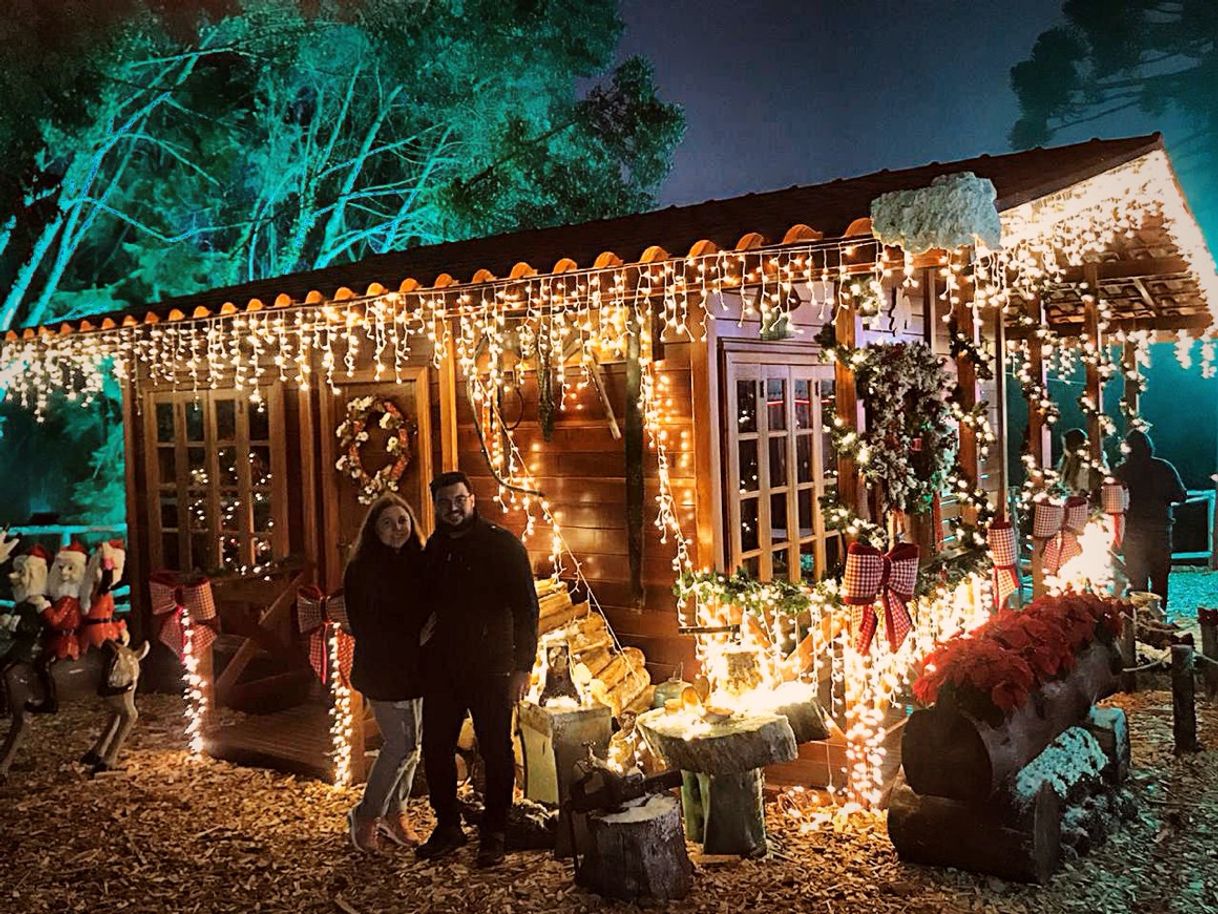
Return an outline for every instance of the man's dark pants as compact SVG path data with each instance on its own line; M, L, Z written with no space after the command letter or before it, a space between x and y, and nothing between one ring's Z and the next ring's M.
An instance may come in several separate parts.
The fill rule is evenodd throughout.
M423 756L430 801L439 826L460 826L460 810L457 800L457 776L455 756L459 735L467 710L471 716L486 774L485 805L482 833L504 832L513 797L515 766L511 737L513 705L509 695L510 674L453 676L441 673L428 684L423 703Z
M1125 564L1130 590L1150 591L1161 597L1162 607L1166 609L1168 601L1168 582L1171 565L1172 538L1170 529L1138 529L1131 526L1127 531L1123 544Z

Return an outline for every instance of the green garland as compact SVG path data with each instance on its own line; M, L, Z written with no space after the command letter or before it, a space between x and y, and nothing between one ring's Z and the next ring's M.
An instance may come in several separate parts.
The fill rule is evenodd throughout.
M910 514L929 511L934 494L941 490L950 470L955 442L949 398L953 387L940 359L922 342L873 344L863 348L843 347L836 342L833 324L826 324L816 338L827 354L848 364L855 373L857 392L867 413L867 428L860 432L835 421L829 426L836 451L854 459L866 481L883 492L888 506Z

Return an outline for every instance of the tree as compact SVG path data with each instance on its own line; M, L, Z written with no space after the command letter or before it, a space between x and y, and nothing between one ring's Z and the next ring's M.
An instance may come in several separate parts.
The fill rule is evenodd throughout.
M1013 146L1020 148L1041 144L1072 128L1106 118L1118 117L1127 124L1140 113L1155 125L1169 114L1184 124L1183 130L1166 135L1172 154L1203 226L1218 232L1218 36L1218 5L1211 0L1065 0L1062 9L1067 23L1041 33L1029 57L1011 70L1011 84L1019 99L1021 115L1009 135Z
M82 16L78 5L0 0L0 95L14 103L0 113L0 330L127 307L210 288L356 260L370 254L506 231L633 213L651 205L684 129L680 110L657 99L648 64L635 58L610 68L622 27L614 0L118 0ZM68 443L96 449L100 413L63 424ZM116 492L101 482L77 491L95 515ZM102 447L117 448L120 432L113 423Z
M249 0L219 4L169 4L126 0L121 11L58 39L51 58L69 63L15 115L0 121L3 163L21 179L0 193L0 226L9 226L0 255L0 328L83 313L362 258L367 254L515 229L624 214L650 205L684 127L679 110L657 99L648 66L637 58L608 70L622 26L612 0L368 0L344 3ZM30 85L28 53L18 47L4 63L5 94ZM599 79L581 98L576 86ZM50 104L66 93L74 104Z

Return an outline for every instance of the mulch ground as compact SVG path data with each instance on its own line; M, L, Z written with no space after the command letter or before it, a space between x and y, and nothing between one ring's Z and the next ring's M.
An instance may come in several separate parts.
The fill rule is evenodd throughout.
M498 871L479 871L472 867L473 842L451 861L426 866L405 851L373 858L356 854L346 840L345 815L359 791L209 760L191 761L184 750L181 701L167 695L141 696L142 717L123 759L125 771L88 780L75 764L100 719L89 708L71 709L54 719L38 719L0 798L0 912L29 912L341 912L510 912L634 910L636 906L608 903L573 886L570 864L539 852L514 854ZM666 908L675 912L912 912L918 914L971 911L1038 912L1218 912L1218 791L1218 707L1199 701L1200 734L1216 748L1178 759L1172 755L1170 695L1162 690L1115 698L1130 714L1138 816L1103 847L1062 870L1046 888L1021 886L949 870L934 870L901 864L888 841L882 817L861 817L808 830L771 804L770 830L776 854L765 860L698 866L691 896ZM416 801L420 820L431 825L424 802Z

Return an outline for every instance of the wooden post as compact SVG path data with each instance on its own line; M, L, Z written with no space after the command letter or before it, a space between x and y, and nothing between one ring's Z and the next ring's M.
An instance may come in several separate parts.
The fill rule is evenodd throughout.
M644 422L641 405L642 372L640 355L641 329L635 310L630 308L627 325L624 434L625 464L626 523L630 584L630 597L635 608L641 610L644 590L642 582L644 495Z
M1006 344L1005 319L1001 309L994 312L994 336L995 356L993 366L994 401L997 405L997 425L994 430L996 439L993 447L997 448L999 483L998 517L1003 519L1007 516L1010 481L1010 472L1007 447L1008 437L1007 385L1006 376Z
M441 460L441 470L445 472L458 469L457 404L456 356L454 334L456 327L450 323L446 340L442 343L445 347L439 370Z
M845 362L839 358L835 363L835 396L836 414L847 430L861 430L863 421L861 406L858 400L854 370ZM863 514L860 479L857 464L852 458L838 454L838 489L841 502L845 507L859 515ZM858 347L861 334L861 321L853 304L843 304L839 308L835 321L835 341L840 347Z
M1051 463L1051 443L1049 425L1045 411L1039 401L1026 398L1028 410L1028 452L1031 457L1027 467L1034 488L1042 488L1044 480L1044 471ZM1028 370L1033 386L1048 393L1048 379L1042 338L1034 331L1028 340ZM1042 552L1034 546L1032 550L1032 571L1033 597L1041 597L1045 591ZM1028 303L1028 314L1038 327L1046 325L1043 303L1039 294Z
M692 338L689 343L695 474L695 523L696 537L692 557L699 568L725 570L722 518L724 514L722 504L719 435L720 393L717 354L717 339L715 319L707 312L704 299L700 295L690 302L688 322ZM705 338L699 338L700 327L705 327Z
M1084 274L1087 290L1084 294L1084 335L1094 346L1098 354L1104 348L1104 341L1100 325L1099 302L1098 263L1092 262L1084 265ZM1098 366L1088 363L1086 367L1085 394L1094 401L1097 413L1089 419L1087 428L1091 458L1098 462L1103 456L1103 426L1100 417L1103 411L1103 383Z
M1189 644L1173 644L1171 648L1171 678L1173 713L1173 731L1176 753L1193 752L1199 750L1196 729L1195 693L1193 645Z
M1203 674L1205 678L1207 696L1213 699L1218 693L1218 663L1212 661L1218 661L1218 609L1199 607L1197 612L1202 644L1202 653L1206 659L1202 661Z
M1121 691L1132 693L1137 691L1137 674L1131 670L1137 666L1136 636L1137 620L1137 606L1131 602L1125 604L1125 609L1122 614L1121 645L1121 657L1125 671L1121 674Z
M1137 370L1137 348L1134 342L1127 340L1124 344L1122 350L1122 364L1125 377L1123 396L1126 414L1130 416L1136 416L1139 412L1141 387L1136 376L1131 378L1130 374L1135 374Z
M959 428L959 447L958 460L970 492L979 486L981 470L976 430L970 425L962 423ZM979 400L976 364L967 354L961 354L956 357L957 385L960 392L959 406L967 413L975 407ZM974 318L971 301L966 301L962 294L961 301L955 306L953 315L957 334L961 334L972 346L980 345L979 328ZM962 516L966 523L975 524L977 519L976 509L967 505L962 509Z

